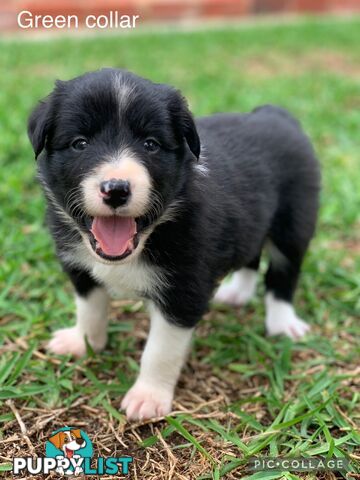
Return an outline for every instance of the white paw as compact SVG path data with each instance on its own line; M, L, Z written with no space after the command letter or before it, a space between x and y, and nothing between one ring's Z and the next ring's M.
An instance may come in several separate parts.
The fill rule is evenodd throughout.
M238 306L246 304L254 295L256 290L257 274L254 270L244 268L238 272L234 273L230 281L222 283L216 293L214 299L217 302Z
M84 356L86 352L86 345L84 337L75 326L70 328L66 328L55 331L52 338L48 344L48 350L53 353L58 354L70 354L74 356L79 357Z
M310 326L305 322L299 318L295 316L287 319L282 322L278 322L270 320L266 320L266 327L268 335L272 336L276 335L283 334L295 340L301 338L310 330Z
M173 391L150 385L138 380L134 385L127 393L124 398L121 405L121 409L126 411L126 415L129 420L142 420L164 416L171 412L173 396Z
M84 336L76 326L74 327L61 329L54 332L52 337L47 347L50 352L57 354L70 354L76 357L80 357L86 355L86 344ZM106 334L100 335L95 339L88 339L89 342L94 351L99 352L105 347L106 341Z
M266 301L266 318L265 322L266 326L267 334L271 336L283 334L295 340L301 338L310 330L310 326L296 315L293 306L286 302L274 298L272 294L267 294Z
M246 304L253 296L253 292L240 291L236 288L231 285L223 284L219 288L214 297L215 302L229 304L229 305L238 306Z

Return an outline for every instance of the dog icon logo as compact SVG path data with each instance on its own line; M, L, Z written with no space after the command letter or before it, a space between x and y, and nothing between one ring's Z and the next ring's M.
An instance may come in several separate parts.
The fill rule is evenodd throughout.
M83 464L85 458L91 458L93 453L92 443L86 433L78 428L70 427L64 427L53 432L46 442L46 457L55 458L58 462L57 472L62 475L79 475L84 473Z
M22 475L22 478L33 478L33 475L44 474L49 479L48 475L55 472L59 475L50 478L59 478L65 476L81 476L82 479L87 475L96 475L100 476L105 475L109 478L118 478L118 475L126 475L130 473L130 466L133 461L133 457L128 455L112 457L103 457L101 456L93 458L93 445L87 434L81 429L74 427L67 426L54 431L48 438L45 445L45 450L46 456L41 456L13 457L13 476Z

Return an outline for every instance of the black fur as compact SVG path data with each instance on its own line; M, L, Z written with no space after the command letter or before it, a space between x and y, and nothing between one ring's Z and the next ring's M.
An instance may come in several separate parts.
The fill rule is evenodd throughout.
M169 320L188 327L195 325L207 309L212 295L220 279L229 272L245 266L256 269L266 240L270 240L288 260L280 266L272 262L266 275L266 288L280 298L291 302L304 254L315 229L320 178L318 163L310 143L295 119L283 109L266 105L246 114L219 114L194 120L182 96L173 88L145 80L125 71L120 72L131 92L122 103L113 81L116 70L106 69L84 75L68 82L58 82L53 93L36 108L29 121L29 135L39 162L39 170L43 181L61 207L74 217L76 225L85 233L88 229L88 218L80 211L72 212L67 203L68 196L100 161L123 148L129 148L139 157L150 173L154 192L161 200L161 207L156 214L146 214L137 219L138 229L144 231L163 214L168 206L178 200L178 210L175 218L158 225L148 239L141 258L148 264L162 267L168 282L162 288L160 297L153 298ZM60 256L82 239L78 231L61 217L50 200L48 212L50 227ZM62 260L79 294L86 295L97 283L88 272L70 266ZM150 155L143 151L143 142L148 136L160 140L161 148L157 154ZM77 136L91 138L90 146L83 152L75 152L70 145ZM200 161L200 140L205 151L207 174L200 173L196 167Z

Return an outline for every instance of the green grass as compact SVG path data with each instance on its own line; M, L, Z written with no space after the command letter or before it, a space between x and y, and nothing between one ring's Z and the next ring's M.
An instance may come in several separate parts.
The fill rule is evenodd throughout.
M44 436L66 423L80 425L91 436L100 431L96 443L99 454L106 455L116 450L135 456L139 478L158 478L172 466L180 478L279 478L316 478L316 474L280 472L272 475L244 473L250 456L304 455L345 456L352 460L352 470L360 473L360 416L359 351L360 273L360 188L359 139L360 117L360 20L307 20L287 25L259 25L191 33L169 33L37 41L1 41L0 46L0 206L0 443L0 470L7 470L13 454L31 454L14 415L16 411L24 421L30 445L43 455ZM297 344L284 338L270 339L264 337L264 307L259 297L243 310L213 309L199 328L190 362L182 377L175 407L184 411L162 421L130 427L118 410L121 398L134 379L146 325L140 305L122 304L113 308L109 345L104 353L78 361L45 355L44 345L52 330L72 323L74 312L71 288L54 257L52 244L43 223L44 202L34 176L36 167L26 133L27 116L34 103L49 92L56 78L66 79L103 66L125 67L155 81L171 83L182 90L197 116L219 111L246 111L266 102L285 106L297 116L312 139L323 167L322 203L317 235L306 258L296 300L298 313L313 325L312 334ZM109 430L119 434L127 449L109 434Z

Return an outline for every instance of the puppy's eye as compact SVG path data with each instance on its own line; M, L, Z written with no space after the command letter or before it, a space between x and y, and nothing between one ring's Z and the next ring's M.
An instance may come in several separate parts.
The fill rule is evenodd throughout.
M74 150L80 151L84 150L87 148L88 144L87 140L83 138L78 138L74 140L71 145Z
M159 150L160 146L160 145L156 140L152 139L147 139L144 143L144 147L146 151L150 152L148 153L153 153Z

